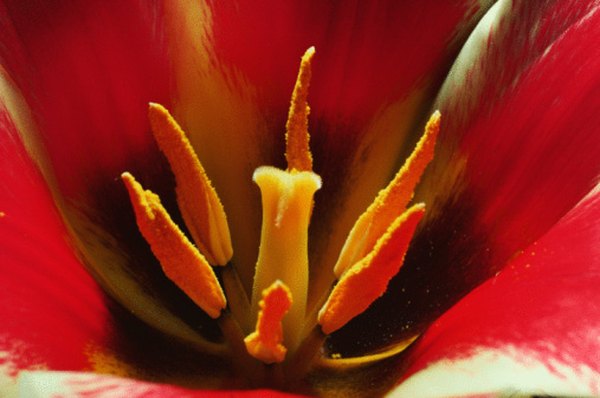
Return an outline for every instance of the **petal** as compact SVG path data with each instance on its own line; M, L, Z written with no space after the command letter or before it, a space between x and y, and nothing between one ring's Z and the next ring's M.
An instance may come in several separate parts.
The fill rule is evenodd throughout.
M416 198L428 204L428 212L412 243L403 269L392 284L391 292L365 316L363 323L356 322L355 328L360 329L366 319L382 325L376 333L357 331L364 337L358 340L353 336L358 351L365 342L387 338L391 333L401 339L430 322L473 288L499 270L509 258L543 234L590 190L600 172L600 141L597 128L600 123L600 72L600 49L593 39L600 34L600 14L593 2L510 2L500 1L482 21L461 53L440 96L439 105L443 118L436 156ZM390 320L390 310L399 315Z
M190 398L194 397L221 398L250 397L263 398L285 398L302 397L301 395L289 394L268 390L234 391L221 391L191 390L163 384L156 384L128 379L82 373L66 372L25 372L19 379L18 389L20 396L36 398L64 396L78 396L92 398L126 397L135 398L139 397Z
M395 397L440 396L506 391L556 395L600 395L600 358L595 354L600 348L600 222L600 188L594 191L545 235L514 260L499 274L468 295L435 323L422 338L409 357L408 379L397 389Z
M313 78L308 100L312 110L309 125L316 172L324 178L324 191L317 196L312 228L311 269L316 291L327 289L332 281L331 268L354 220L367 206L392 173L397 159L408 147L403 146L414 129L421 130L420 121L452 58L468 31L490 3L466 0L425 2L293 2L182 2L169 8L172 43L177 85L177 118L191 136L191 140L223 201L231 225L235 262L246 285L250 289L260 233L259 192L249 183L254 169L262 165L283 166L285 119L300 57L313 44L316 48ZM436 28L423 30L423 24Z
M592 1L565 1L520 2L500 1L486 17L465 46L440 94L438 105L449 121L442 133L441 161L452 144L454 150L450 164L438 165L437 181L448 176L439 167L454 169L466 161L464 183L477 206L477 223L494 234L499 257L509 255L538 237L571 208L590 190L600 170L600 142L597 135L600 77L600 53L593 39L600 29L597 25L600 15L597 3Z
M56 174L60 188L67 194L82 197L94 189L99 179L117 177L123 170L136 164L135 156L155 150L146 115L147 104L150 100L167 102L169 78L165 46L160 39L162 29L159 17L161 10L156 1L134 1L125 3L114 1L58 1L51 4L44 1L30 1L26 2L7 0L0 7L2 26L0 59L23 93L43 134L41 138Z
M0 388L4 388L20 369L44 368L68 370L90 369L91 361L87 354L93 347L106 347L110 333L109 316L103 294L81 264L66 237L67 231L54 205L50 192L36 166L30 158L4 105L0 105L0 264L2 277L0 281L0 314L3 321L0 330ZM0 95L9 107L17 104L15 98L8 98L6 82L0 80Z
M145 184L163 197L169 210L174 209L172 177L152 137L147 116L148 101L158 101L169 104L169 69L162 22L162 7L159 1L61 1L50 3L43 1L22 2L9 0L0 5L0 59L24 96L34 118L39 135L29 134L28 139L39 144L45 174L49 181L57 181L50 185L74 236L75 243L86 263L106 290L143 320L168 333L201 346L205 343L189 325L207 323L202 315L197 315L193 303L168 282L137 229L126 191L119 178L122 172L131 171ZM214 330L203 333L214 336Z

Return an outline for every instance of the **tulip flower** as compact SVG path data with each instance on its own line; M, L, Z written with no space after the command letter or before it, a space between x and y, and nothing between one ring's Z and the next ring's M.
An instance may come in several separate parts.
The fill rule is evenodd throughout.
M459 397L514 395L600 395L600 186L600 46L600 5L594 0L499 0L336 2L227 1L29 1L3 0L0 5L0 253L1 264L0 391L2 396L326 396Z

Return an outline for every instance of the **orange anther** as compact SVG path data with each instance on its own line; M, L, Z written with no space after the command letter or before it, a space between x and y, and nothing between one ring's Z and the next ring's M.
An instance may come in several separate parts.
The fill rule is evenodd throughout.
M167 277L172 281L212 318L218 318L221 312L226 306L226 299L217 279L211 267L203 256L189 241L173 221L161 204L160 199L157 195L148 190L144 190L130 173L122 173L122 179L126 186L134 209L138 226L142 234L150 246L154 254L159 261Z
M211 183L185 134L177 123L165 108L159 104L151 103L149 107L149 119L156 141L170 163L177 184L176 189L178 205L187 226L197 246L210 263L214 265L225 265L231 258L233 253L227 219L222 205Z
M255 331L249 335L244 340L248 351L252 356L267 364L283 362L287 349L282 345L283 337L282 319L292 305L292 297L290 292L286 285L280 281L276 281L269 287L262 292L262 299L259 304L260 310Z
M307 101L308 92L311 76L311 64L315 51L314 47L310 47L305 53L302 58L300 67L293 93L286 126L286 157L288 164L288 170L308 171L312 171L312 156L309 147L308 117L310 110Z
M341 252L334 269L335 274L339 279L348 268L372 250L375 244L399 213L404 210L412 198L414 190L425 168L433 158L436 140L439 130L441 114L436 110L430 118L426 126L425 131L412 153L387 187L379 192L375 200L359 218L354 225Z
M424 204L418 204L413 206L393 221L385 233L379 239L370 253L349 268L336 285L325 304L321 309L318 316L318 321L324 333L329 334L339 329L356 316L364 311L378 298L386 291L388 283L399 271L404 261L404 257L417 225L425 212Z

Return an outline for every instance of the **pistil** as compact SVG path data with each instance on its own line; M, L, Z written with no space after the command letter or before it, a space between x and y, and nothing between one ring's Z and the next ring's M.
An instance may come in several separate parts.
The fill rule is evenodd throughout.
M254 180L261 189L263 217L260 248L255 273L252 301L252 313L254 319L258 315L259 303L263 290L270 286L275 280L281 280L289 287L294 303L284 321L285 345L292 349L297 345L300 331L304 324L308 285L308 228L314 193L321 187L321 179L313 172L288 172L271 167L262 166L254 172Z
M315 51L311 46L304 54L293 93L286 133L286 157L288 161L288 170L282 170L267 166L260 167L255 171L253 179L261 191L263 213L260 248L255 273L252 300L252 313L254 317L258 316L259 302L264 290L277 280L283 281L289 288L294 304L283 321L284 339L287 348L293 350L298 346L304 324L309 280L308 251L308 228L312 211L314 194L321 186L321 178L312 171L312 157L309 147L307 91L309 85L311 61Z

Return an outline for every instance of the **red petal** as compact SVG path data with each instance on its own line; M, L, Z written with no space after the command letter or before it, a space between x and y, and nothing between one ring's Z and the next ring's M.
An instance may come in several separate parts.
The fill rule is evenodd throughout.
M253 397L260 398L293 398L302 396L293 394L289 394L268 390L228 391L191 390L162 384L158 384L93 374L57 372L29 372L20 377L19 390L20 396L35 397L44 398L42 397L73 396L91 398L108 398L112 397L147 398L152 397L171 398L191 398L195 397L218 398L231 398L240 397L249 398Z
M53 369L68 369L77 370L89 368L89 363L85 353L90 348L104 344L109 329L107 323L108 314L102 294L76 257L66 238L67 232L54 206L51 195L38 171L26 152L6 110L2 106L0 113L0 270L0 316L2 320L0 328L0 369L12 376L20 369L43 366Z
M446 70L452 50L450 43L461 34L456 26L478 11L478 5L469 1L436 1L404 2L386 1L375 3L352 1L337 4L317 1L299 3L272 1L263 2L242 1L234 3L212 1L210 8L213 24L211 36L216 56L225 68L231 66L241 71L248 80L262 92L266 101L283 111L278 118L285 118L300 55L309 47L314 45L318 52L310 97L316 121L322 118L332 127L337 123L360 124L369 120L383 106L405 96L429 78L437 79ZM339 129L331 129L323 134L337 137L359 132ZM321 138L324 142L331 138Z
M1 33L0 58L23 93L33 112L60 186L64 193L81 197L86 189L93 189L94 183L103 177L113 179L126 169L130 169L140 160L135 157L155 149L149 130L146 112L148 101L166 102L169 78L166 51L161 41L162 29L159 18L161 9L156 1L133 1L127 2L98 0L74 2L70 1L18 1L6 0L0 7Z
M448 375L459 384L464 381L462 392L489 392L499 388L550 394L593 395L600 394L600 357L594 353L600 352L600 193L600 188L565 217L541 239L530 247L498 275L475 290L438 320L427 332L410 355L411 364L407 374L413 375L400 390L405 392L424 387L426 383L443 387L443 380L449 382Z
M600 10L589 1L506 2L502 1L484 18L462 53L441 96L442 123L436 155L417 200L427 203L428 212L407 254L404 268L392 283L389 294L365 315L365 319L382 324L380 335L409 333L431 321L476 286L502 268L508 259L542 235L590 190L600 172L600 111L600 48L594 40L600 35ZM389 311L399 314L390 321ZM364 340L375 340L367 335Z
M448 163L437 161L436 182L449 177L466 163L463 180L443 197L453 196L454 202L470 201L477 207L473 229L480 229L493 238L495 269L516 251L535 240L568 211L590 190L600 171L600 141L597 127L600 123L600 49L594 39L600 34L600 10L594 1L499 2L489 17L491 24L482 23L458 59L452 74L441 94L439 106L448 123L443 127L440 139L443 152L455 148ZM447 153L442 153L439 160L446 160Z
M127 169L143 180L153 180L150 188L162 194L171 188L170 176L154 143L147 118L148 101L167 102L170 76L162 22L162 2L137 0L124 2L116 0L68 1L6 1L0 5L0 58L22 92L36 122L44 152L48 155L50 168L47 173L55 176L58 183L54 193L62 196L63 211L78 239L86 263L121 303L131 304L128 308L139 317L170 332L180 324L159 301L171 293L159 268L147 265L156 263L144 242L136 239L140 236L123 186L118 177ZM179 311L193 308L188 304L182 305L172 304ZM154 293L156 284L163 288L160 295ZM156 295L161 297L157 300L150 300Z

